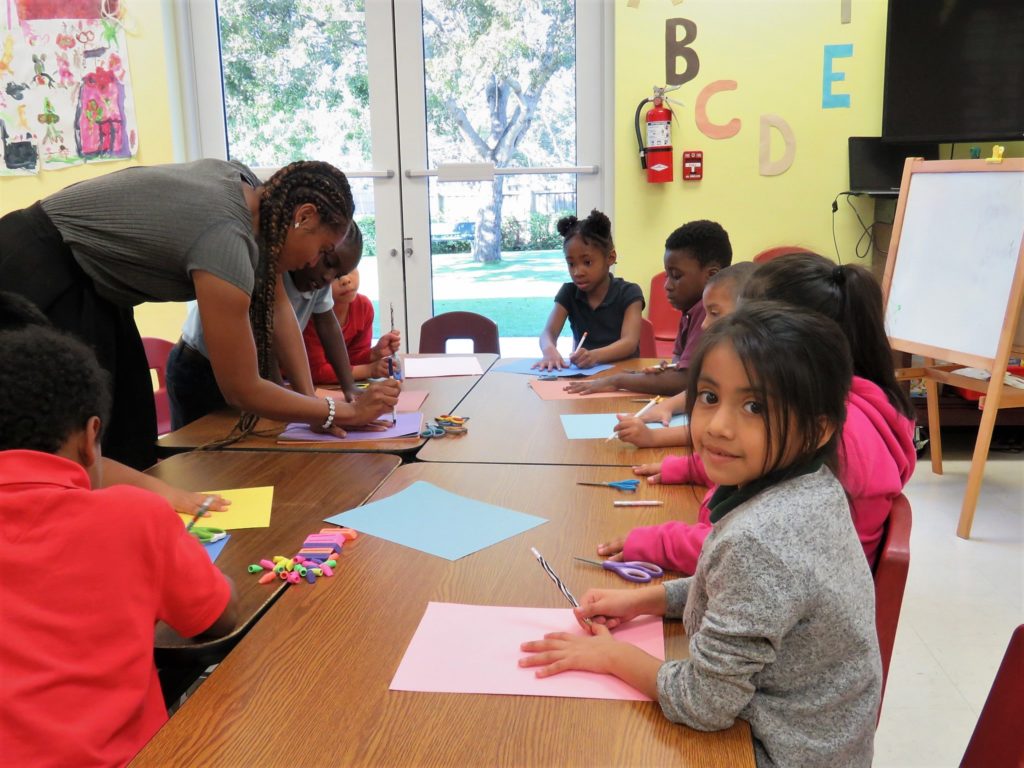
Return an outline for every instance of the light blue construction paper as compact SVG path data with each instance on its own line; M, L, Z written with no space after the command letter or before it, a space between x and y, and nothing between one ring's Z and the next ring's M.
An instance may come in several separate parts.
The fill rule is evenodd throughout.
M580 377L589 376L612 368L612 364L601 364L592 366L588 368L579 368L572 366L566 369L550 371L537 369L530 367L540 361L532 359L514 359L492 367L492 371L548 377L549 376L562 378L569 377Z
M215 542L203 544L204 548L209 556L212 562L216 561L228 541L232 536L228 533L225 537Z
M326 522L349 528L450 560L456 560L544 523L547 519L514 511L455 494L423 481L418 481L398 493L355 509L326 518Z
M614 432L614 428L618 422L616 413L604 413L600 414L564 414L560 416L567 439L586 439L609 438ZM688 425L688 417L684 414L672 416L670 427L683 426ZM659 429L664 427L660 422L646 424L650 429Z

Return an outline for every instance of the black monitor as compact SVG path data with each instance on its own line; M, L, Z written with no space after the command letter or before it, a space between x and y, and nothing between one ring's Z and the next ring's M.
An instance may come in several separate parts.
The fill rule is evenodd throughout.
M877 137L850 137L848 141L849 159L849 191L857 193L882 196L895 195L899 192L905 161L909 157L920 157L927 160L938 160L938 145L934 143L888 143Z
M1024 0L889 0L884 86L882 136L885 141L932 141L939 142L984 141L1024 139Z

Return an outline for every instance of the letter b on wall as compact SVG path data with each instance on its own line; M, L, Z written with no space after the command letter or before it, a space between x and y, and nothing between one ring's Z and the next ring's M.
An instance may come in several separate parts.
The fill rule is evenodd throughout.
M695 50L689 47L696 37L697 33L696 24L691 20L682 18L666 19L665 38L666 64L666 85L681 85L694 79L699 71L699 58ZM681 58L684 66L680 73L678 66ZM680 28L683 34L680 39Z

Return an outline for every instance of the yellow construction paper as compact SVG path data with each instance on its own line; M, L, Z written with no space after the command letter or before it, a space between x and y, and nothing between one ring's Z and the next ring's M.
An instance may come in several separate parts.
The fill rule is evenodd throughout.
M214 511L208 516L199 519L195 525L213 527L228 530L248 528L268 528L270 524L274 486L257 487L209 491L202 492L208 494L217 494L233 502L225 511ZM192 515L180 514L181 519L187 524L192 520Z

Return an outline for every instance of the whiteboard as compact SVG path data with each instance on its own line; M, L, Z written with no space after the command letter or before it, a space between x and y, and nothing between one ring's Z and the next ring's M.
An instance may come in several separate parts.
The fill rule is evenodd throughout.
M964 172L914 173L910 177L902 228L899 238L886 309L886 325L891 338L989 358L995 358L1024 233L1024 172Z

